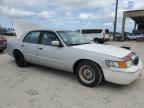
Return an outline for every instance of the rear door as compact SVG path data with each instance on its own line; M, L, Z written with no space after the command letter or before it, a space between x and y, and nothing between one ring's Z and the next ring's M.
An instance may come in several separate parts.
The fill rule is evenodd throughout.
M21 48L26 60L30 62L36 62L37 60L37 48L38 44L37 46L39 38L41 32L39 31L31 31L33 32L29 32L25 37L23 40L22 45L21 43Z

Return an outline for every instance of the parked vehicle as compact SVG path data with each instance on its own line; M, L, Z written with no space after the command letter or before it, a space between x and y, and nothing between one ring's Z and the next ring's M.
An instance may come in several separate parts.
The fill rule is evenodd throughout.
M130 35L126 36L126 40L136 40L140 38L144 38L144 35L139 33L137 33Z
M15 58L16 64L20 67L25 67L29 65L29 63L32 63L37 64L62 70L75 73L79 79L80 83L86 86L91 87L98 85L105 79L107 81L118 84L128 84L132 82L138 78L140 76L142 67L142 63L139 57L134 53L129 50L123 48L106 45L103 45L94 43L90 43L88 39L83 36L82 36L76 32L66 31L44 30L35 30L27 33L18 40L17 41L13 41L8 43L7 53L11 56Z
M5 37L1 36L0 37L0 52L2 52L6 49L7 45L7 41Z
M96 43L101 43L102 44L107 41L110 40L110 36L109 31L108 29L83 29L76 31L78 32L90 40L95 42Z
M135 40L138 42L144 42L144 33L143 36L140 37Z

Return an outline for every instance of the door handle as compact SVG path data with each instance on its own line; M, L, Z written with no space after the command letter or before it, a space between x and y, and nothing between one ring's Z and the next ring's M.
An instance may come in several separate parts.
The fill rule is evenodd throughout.
M43 48L38 48L39 50L43 50Z

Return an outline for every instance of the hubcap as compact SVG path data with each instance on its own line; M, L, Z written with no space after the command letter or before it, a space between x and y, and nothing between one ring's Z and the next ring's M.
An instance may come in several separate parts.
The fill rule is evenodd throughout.
M81 67L79 71L79 75L81 80L86 83L92 83L95 79L95 74L94 70L89 66L85 65Z

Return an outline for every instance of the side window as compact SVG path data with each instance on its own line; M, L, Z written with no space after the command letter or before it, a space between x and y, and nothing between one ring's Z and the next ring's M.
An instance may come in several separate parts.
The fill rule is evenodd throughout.
M38 40L40 33L39 31L36 31L28 33L28 35L24 38L23 42L34 43L38 43Z
M53 41L57 41L58 39L56 35L54 34L56 33L50 32L43 32L42 35L40 43L44 45L53 45L51 44L52 42Z
M82 30L82 34L89 34L98 33L102 33L102 29L90 29L88 30Z

